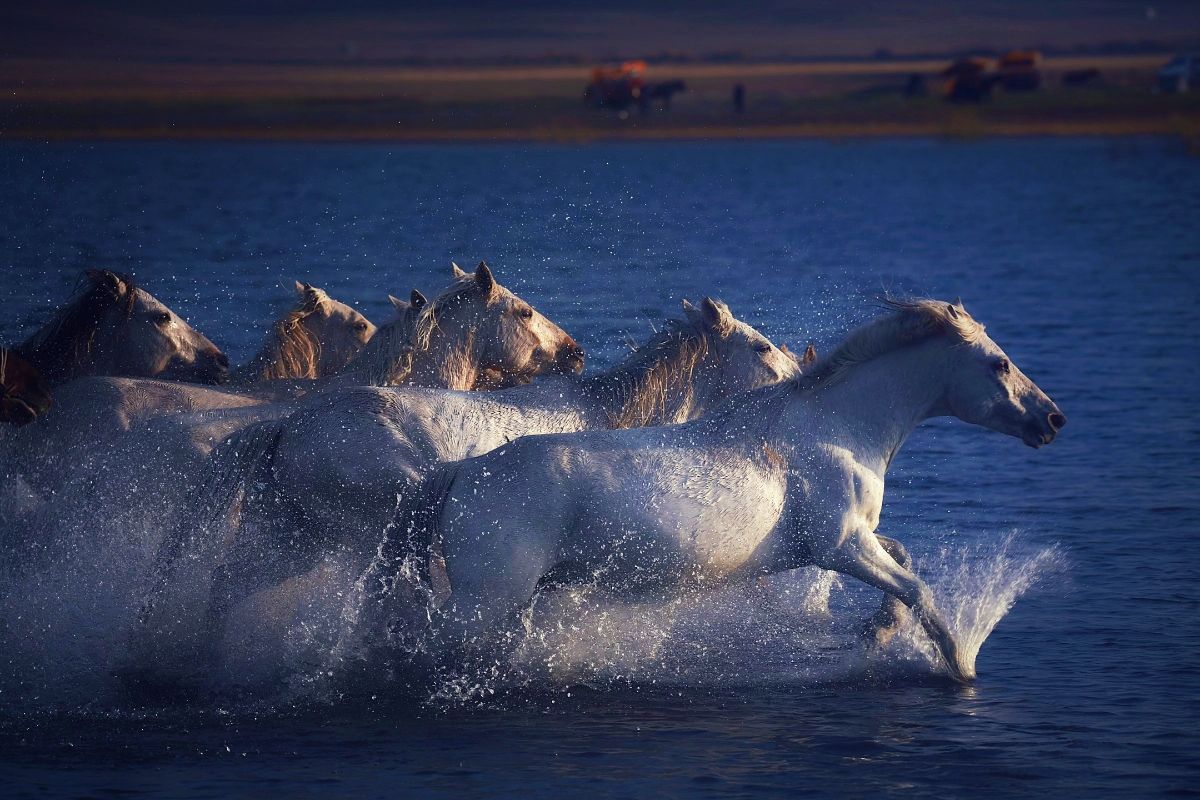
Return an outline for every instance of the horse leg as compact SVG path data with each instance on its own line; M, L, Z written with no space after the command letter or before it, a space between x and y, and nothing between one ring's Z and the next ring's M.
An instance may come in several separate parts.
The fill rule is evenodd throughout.
M864 623L861 631L863 638L879 647L885 647L899 630L908 615L907 607L895 596L885 593L879 609ZM912 565L910 556L905 547L899 541L875 533L880 544L887 553L900 567L911 571Z
M856 578L898 599L913 611L937 648L953 678L962 683L967 683L975 677L974 669L963 661L958 645L937 608L932 593L926 584L911 571L897 563L887 552L875 534L866 530L861 530L848 537L837 547L818 559L818 565Z
M528 604L520 611L519 618L527 635L531 635L533 631L533 616L538 602L541 598L570 585L587 582L592 576L579 562L565 561L557 564L539 578Z

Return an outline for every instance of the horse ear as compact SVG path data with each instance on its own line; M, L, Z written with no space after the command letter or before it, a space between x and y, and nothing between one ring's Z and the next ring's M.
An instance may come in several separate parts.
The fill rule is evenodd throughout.
M88 269L85 273L90 281L95 285L103 285L111 291L114 296L118 298L124 295L128 290L128 286L124 280L116 273L109 270L102 270Z
M474 274L474 279L476 283L489 297L496 287L496 282L490 269L484 261L480 261Z
M701 312L704 323L714 331L723 336L731 332L734 328L734 318L726 305L709 297L705 297L701 305Z
M294 280L294 285L295 289L298 294L303 295L308 287L308 285L298 280Z
M696 310L695 306L691 303L689 299L683 297L682 303L682 307L685 312L695 312Z
M407 312L410 307L409 303L394 296L389 293L388 299L398 314L402 316Z
M452 274L455 279L463 279L468 277L468 273L461 269L456 263L452 261L451 263L452 269Z
M417 289L415 288L411 290L410 296L411 306L414 310L419 310L425 307L428 303L427 298Z
M817 360L817 353L814 346L810 343L805 350L802 356L799 360L800 366L807 366L813 363Z
M314 309L319 308L330 300L329 296L321 289L308 284L304 284L303 296L304 304Z
M962 302L961 297L957 297L954 304L961 310L966 310Z
M786 343L781 343L779 346L779 350L786 355L792 356L792 354L789 349Z

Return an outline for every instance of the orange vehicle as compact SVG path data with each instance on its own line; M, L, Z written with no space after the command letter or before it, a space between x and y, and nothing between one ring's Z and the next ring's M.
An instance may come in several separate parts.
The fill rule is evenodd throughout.
M1040 70L1043 55L1036 51L1018 51L1010 51L1000 59L996 75L996 80L1005 91L1032 91L1037 89L1041 86L1042 76Z
M684 81L672 81L649 84L645 79L646 65L644 61L637 60L623 62L616 68L596 67L592 72L591 80L584 92L584 102L597 108L609 108L624 110L636 104L644 113L655 99L662 101L664 107L668 106L672 95L686 89Z

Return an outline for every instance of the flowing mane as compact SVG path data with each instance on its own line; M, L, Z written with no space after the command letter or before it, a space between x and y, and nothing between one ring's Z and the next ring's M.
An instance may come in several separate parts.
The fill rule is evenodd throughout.
M709 352L707 333L698 325L689 321L671 319L666 322L665 328L623 362L604 373L584 379L586 387L605 404L611 428L641 427L656 421L672 421L674 415L690 406L694 398L694 372Z
M417 317L412 335L412 345L415 353L429 350L432 343L432 338L439 326L440 316L457 307L473 296L482 293L472 273L455 278L453 283L423 308Z
M893 312L865 324L852 332L826 357L818 360L801 376L794 379L793 385L801 391L836 384L855 366L867 362L898 349L942 333L951 333L966 342L976 341L984 335L984 326L974 320L961 306L925 298L882 298L881 303Z
M48 381L67 377L84 362L91 351L94 338L102 322L110 311L117 310L122 321L129 319L133 312L139 290L129 275L107 271L88 271L77 285L75 293L65 306L56 313L50 322L37 331L18 347L17 351L34 365Z
M271 333L263 347L239 372L239 377L250 380L269 380L289 378L319 378L318 365L321 349L321 345L304 324L304 320L317 311L323 298L315 292L305 292L299 304L273 324Z
M414 352L412 343L413 333L411 321L406 314L379 327L360 352L340 373L360 385L375 386L397 385L403 382L411 372Z
M358 356L343 372L366 385L384 386L405 383L411 376L415 359L419 354L428 352L442 317L470 297L480 292L479 287L471 273L454 279L452 284L424 306L413 316L410 312L401 315L400 319L380 327Z

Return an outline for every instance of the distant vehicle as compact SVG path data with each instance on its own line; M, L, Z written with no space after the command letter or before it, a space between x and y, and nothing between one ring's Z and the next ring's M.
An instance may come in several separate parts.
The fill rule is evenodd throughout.
M1082 87L1101 83L1102 78L1100 70L1093 67L1065 71L1061 77L1061 81L1064 86L1075 87Z
M1042 56L1040 52L1034 51L1011 51L1000 59L996 73L995 79L1005 91L1014 92L1038 90L1042 81L1041 68Z
M1178 55L1158 70L1157 75L1157 83L1159 90L1168 93L1187 93L1194 84L1200 86L1200 54Z
M644 113L655 101L659 101L668 108L673 95L686 90L686 84L681 80L652 83L645 80L646 64L642 61L628 61L615 68L598 67L593 70L591 80L584 92L584 103L597 108L608 108L624 111L635 105Z
M949 102L970 103L977 103L989 97L994 81L994 74L991 63L988 59L974 57L958 59L942 71L941 76L946 79L943 84L943 95Z

